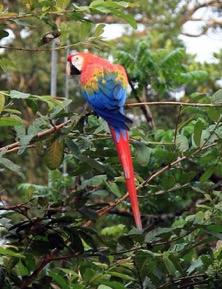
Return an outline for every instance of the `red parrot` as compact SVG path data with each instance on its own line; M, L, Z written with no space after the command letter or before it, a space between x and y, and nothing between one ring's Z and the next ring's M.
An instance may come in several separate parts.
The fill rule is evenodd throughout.
M128 79L125 69L121 65L113 64L106 60L89 53L80 52L68 56L67 61L67 75L80 75L80 85L82 94L96 113L108 123L116 148L124 173L127 189L128 190L134 218L137 228L142 230L142 226L134 178L134 172L129 144L128 131L129 129L127 125L133 122L124 114L124 106L126 98L126 91L128 83Z

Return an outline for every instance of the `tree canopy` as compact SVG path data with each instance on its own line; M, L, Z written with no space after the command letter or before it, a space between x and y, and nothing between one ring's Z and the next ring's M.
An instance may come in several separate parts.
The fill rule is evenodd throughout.
M190 21L201 23L199 34L221 31L221 15L222 3L215 1L114 1L110 0L78 1L61 0L53 1L30 0L26 1L5 1L0 4L0 65L1 69L0 112L0 190L1 194L0 213L0 288L5 289L13 288L28 289L84 289L89 288L102 289L147 288L151 289L174 288L183 289L220 288L222 280L222 200L221 193L222 171L221 149L222 129L221 123L222 101L221 76L221 50L214 54L215 63L198 63L194 56L187 53L186 48L178 35L183 34L194 36L192 31L184 32L184 24ZM129 94L126 106L126 113L134 122L130 130L130 142L143 225L143 232L135 229L122 171L106 123L96 117L84 101L79 91L78 78L69 80L65 74L66 59L68 52L86 50L125 66L129 78ZM103 39L104 26L114 24L125 28L125 32L119 37L114 37L110 40Z

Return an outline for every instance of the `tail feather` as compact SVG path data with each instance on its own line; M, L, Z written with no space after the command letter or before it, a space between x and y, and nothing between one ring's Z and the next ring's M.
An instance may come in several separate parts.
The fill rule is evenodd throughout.
M127 189L129 194L131 204L134 218L137 228L141 230L142 228L139 206L137 196L136 188L134 178L134 171L133 167L131 154L129 145L128 132L129 131L124 131L124 134L120 134L120 137L117 138L115 130L110 125L110 130L113 138L120 161L123 169L126 182Z

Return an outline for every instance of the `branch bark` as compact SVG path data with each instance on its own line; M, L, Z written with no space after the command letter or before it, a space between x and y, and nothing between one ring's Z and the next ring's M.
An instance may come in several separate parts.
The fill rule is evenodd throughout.
M192 103L180 102L168 101L164 102L158 101L160 102L143 102L128 104L125 105L126 110L127 109L131 107L143 107L147 105L174 105L178 106L205 107L222 107L222 103L217 103L213 104L211 103L207 104L201 103ZM67 121L60 124L56 126L51 127L51 128L44 131L36 135L36 138L40 139L41 138L45 136L60 130L62 128L68 124L71 123L71 120L67 120ZM15 152L15 151L19 150L19 142L16 142L2 147L0 148L0 152L5 149L7 149L7 153ZM27 147L33 147L31 144ZM83 114L82 118L84 116Z

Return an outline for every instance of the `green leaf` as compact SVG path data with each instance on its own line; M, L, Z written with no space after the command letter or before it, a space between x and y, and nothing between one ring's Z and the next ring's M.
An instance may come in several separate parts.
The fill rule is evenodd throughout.
M86 268L86 269L82 275L83 275L83 277L84 281L88 283L89 282L91 278L93 278L94 275L95 277L96 272L90 268Z
M189 148L189 142L186 136L180 134L176 136L176 145L181 152L184 152L188 150Z
M107 187L109 188L111 192L119 198L122 196L122 195L116 183L113 182L111 183L106 182Z
M106 273L105 274L97 273L99 274L94 274L94 276L92 276L92 277L89 281L89 283L93 284L97 284L102 283L105 279L105 281L110 279L110 275Z
M110 270L108 270L108 273L112 276L120 278L124 280L134 280L136 279L128 275L118 272Z
M97 213L92 210L89 209L85 207L82 208L81 209L80 207L79 212L87 218L94 221L98 219L98 217Z
M14 63L8 59L4 58L0 56L0 66L3 71L6 71L8 67L14 67Z
M112 235L118 237L116 236L121 236L122 234L125 230L125 226L122 224L117 224L119 225L108 226L102 229L101 233L103 234L101 235L106 235L106 236L110 235L110 236Z
M57 269L58 269L65 273L66 274L77 278L79 276L77 272L74 271L74 269L64 268L57 267Z
M206 169L204 173L201 175L200 180L201 182L205 182L209 180L210 176L211 177L215 170L215 166L210 166L210 167Z
M219 117L220 117L219 108L214 107L210 107L205 110L207 111L209 118L213 121L218 121Z
M0 247L0 255L14 257L20 258L24 258L24 255L19 253L17 253L11 249L9 248Z
M81 33L80 35L80 39L83 40L87 37L88 37L92 27L92 23L89 22L89 21L85 21L81 23L80 28Z
M134 243L132 239L128 236L121 236L118 240L119 244L125 248L129 250L130 249L134 246Z
M71 243L70 246L74 251L79 253L82 254L84 253L84 246L82 241L80 237L77 233L74 232L74 233L70 235L70 239Z
M18 165L14 163L10 160L6 158L2 157L0 157L0 164L1 164L10 170L16 173L22 177L24 177L24 175L21 170L21 167Z
M59 286L61 286L62 289L69 289L70 287L67 283L65 279L61 276L58 274L51 271L48 272L50 273L48 273Z
M168 257L171 261L178 272L176 272L177 276L179 271L182 276L184 273L184 271L181 265L181 261L179 255L177 254L169 254Z
M66 8L70 1L71 0L57 0L56 2L59 8L64 9Z
M201 142L202 130L203 132L204 124L202 120L201 122L200 118L196 123L194 127L194 132L193 137L194 143L197 144L195 145L199 147Z
M78 232L80 237L82 238L87 245L95 250L97 249L96 243L95 242L91 235L87 233L86 232L81 230L81 231Z
M162 189L167 191L168 190L172 188L176 185L176 180L174 175L166 175L162 177L161 181L161 185Z
M169 275L174 276L176 271L177 271L177 270L173 263L170 259L169 256L169 252L164 252L163 255L163 261L166 267L169 274Z
M74 289L86 289L86 286L82 284L75 284L73 288Z
M78 146L70 139L66 139L66 143L72 154L75 158L84 162L89 165L89 166L98 170L98 171L102 173L105 172L105 167L104 165L89 157L82 154Z
M5 108L4 108L3 112L9 113L12 114L16 114L21 115L21 111L15 109Z
M145 242L152 242L156 240L157 240L161 239L158 237L161 235L165 235L163 234L169 235L169 233L170 233L175 229L173 228L164 228L158 227L160 228L157 228L148 232L145 237Z
M217 103L215 104L219 103L222 103L222 89L220 89L215 93L213 94L212 99L212 103Z
M189 83L195 81L202 81L207 78L208 74L206 71L199 70L195 71L183 72L177 75L177 79L178 83L182 83L184 82L188 84Z
M35 27L35 26L21 19L13 19L11 20L17 24L17 25L27 27Z
M95 0L91 2L89 7L92 8L100 6L103 6L105 2L104 0Z
M107 175L103 174L101 175L96 175L89 179L83 181L82 184L83 187L88 186L99 186L105 183L107 179ZM97 193L96 191L95 193Z
M18 269L19 275L23 276L27 276L30 272L29 271L25 265L22 261L23 260L20 260L17 265L18 267Z
M36 113L38 110L38 106L36 102L37 101L35 101L31 99L26 99L26 102L27 106L31 108L33 113L33 114L37 114Z
M5 103L5 96L0 93L0 115L4 107Z
M19 91L13 90L11 90L9 96L14 99L14 98L19 99L25 99L30 97L30 94L28 93L24 93Z
M115 281L104 281L102 282L105 286L106 285L112 288L113 289L126 289L126 288L122 283Z
M217 232L222 233L222 226L220 225L214 224L209 225L207 226L207 230Z
M99 6L97 7L93 7L92 11L95 13L96 12L103 13L101 14L106 14L111 13L111 10L103 6Z
M77 4L73 3L72 2L72 6L74 10L74 12L78 11L90 13L88 14L92 13L91 12L89 8L89 6L78 6ZM73 14L75 15L77 14Z
M192 262L191 266L187 269L187 273L190 274L196 270L203 266L203 261L202 263L201 255L199 258L193 261Z
M49 190L48 187L42 185L38 185L27 183L22 183L18 185L18 189L23 191L24 192L28 192L28 190L31 196L34 192L37 192L43 194L43 195L48 193Z
M97 289L112 289L112 287L108 286L107 286L103 284L104 285L99 285Z
M167 54L161 61L161 65L170 66L177 62L177 63L181 61L182 57L183 59L185 55L185 49L183 48L177 48Z
M150 151L148 147L142 142L139 142L137 141L133 143L134 149L135 154L141 166L147 166L148 162L149 164L150 156Z
M89 7L93 10L97 11L104 14L107 13L113 14L123 19L127 22L135 29L137 28L137 24L133 16L129 14L128 15L125 11L123 12L120 10L129 6L129 3L124 1L115 2L113 1L108 1L96 0L91 2Z
M193 102L194 103L199 101L205 97L206 95L206 94L198 92L195 92L190 95L190 99L189 102Z
M19 126L23 125L23 121L17 117L9 116L4 116L0 118L0 126Z
M44 161L46 165L50 170L54 170L58 168L61 164L63 160L64 152L64 140L55 139L52 143L48 146L46 154L44 156Z
M104 31L105 24L100 24L96 26L95 32L95 36L97 37L101 36L101 35Z
M100 0L96 0L91 2L90 7L98 7L100 6L110 8L127 8L129 5L129 3L124 1L119 1L117 2L109 0L109 1Z
M137 29L137 23L132 15L128 14L125 13L117 10L113 11L115 10L112 10L112 14L114 14L123 19L127 22L133 27L131 28Z
M0 39L2 39L9 36L9 33L5 30L0 30Z

